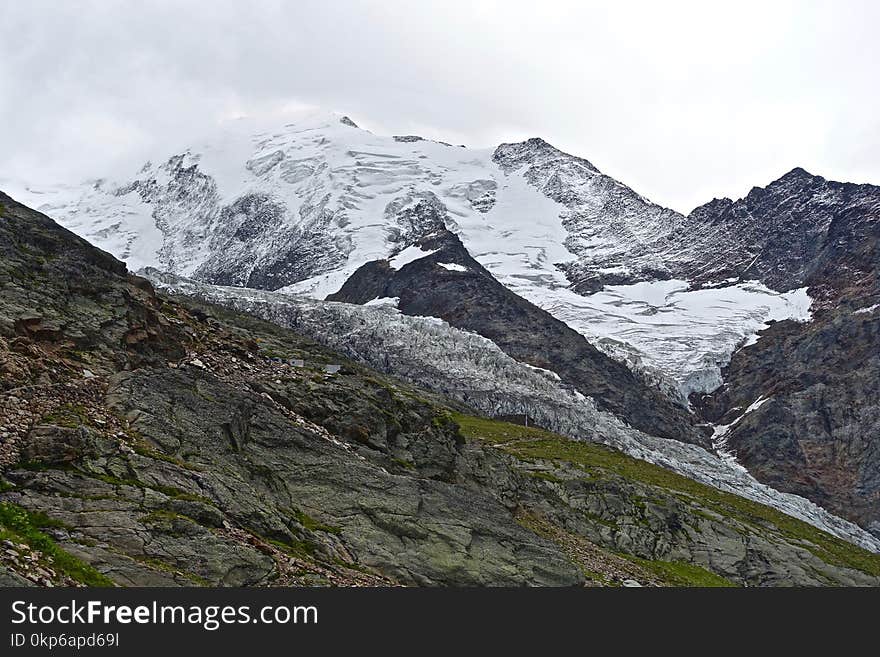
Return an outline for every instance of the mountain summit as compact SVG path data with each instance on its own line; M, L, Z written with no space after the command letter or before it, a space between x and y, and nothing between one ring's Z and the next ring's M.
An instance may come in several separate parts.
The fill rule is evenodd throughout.
M390 258L442 227L457 236L468 253L500 283L590 339L602 351L634 368L682 400L694 390L704 391L718 381L718 369L735 347L770 319L804 316L804 300L724 282L739 275L736 265L718 261L718 250L730 242L728 231L658 206L599 170L586 159L572 156L538 138L487 149L469 149L421 139L377 136L334 114L317 112L285 125L266 127L245 119L226 123L210 137L118 181L104 180L83 186L43 189L28 199L69 228L125 260L132 269L149 266L209 283L302 293L321 299L337 292L353 273L368 262ZM692 295L687 290L689 281L725 285L715 294ZM712 306L718 330L705 330L707 304ZM638 285L604 295L588 296L610 286ZM693 327L682 332L666 330L670 325ZM427 224L422 209L432 208Z

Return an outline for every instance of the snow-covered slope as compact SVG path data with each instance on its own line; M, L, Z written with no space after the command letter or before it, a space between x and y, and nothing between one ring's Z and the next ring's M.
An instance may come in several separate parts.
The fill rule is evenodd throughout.
M436 318L404 316L387 304L367 306L313 300L293 294L206 285L148 269L144 273L160 288L236 308L293 329L370 366L441 393L491 416L506 415L528 415L538 424L575 439L604 443L702 482L776 508L873 551L880 551L880 540L851 523L829 513L804 498L780 492L755 480L739 465L727 458L717 456L695 445L654 437L628 426L612 414L598 410L594 402L560 381L553 373L520 363L506 355L494 343L476 334L456 329Z
M691 392L708 392L722 384L721 367L727 364L736 348L758 339L757 332L768 327L767 322L788 319L807 321L810 317L811 300L804 287L784 293L775 292L755 280L722 287L691 288L687 281L672 279L624 285L610 285L600 292L582 296L569 289L549 289L542 300L542 307L588 338L596 346L609 355L625 362L634 370L685 405Z
M363 263L396 255L429 230L411 210L419 201L435 205L471 254L508 288L556 316L681 399L691 391L712 389L731 352L769 320L804 316L804 294L784 296L752 283L726 281L720 288L688 290L683 282L669 279L694 257L684 242L673 239L685 221L682 216L651 203L586 161L562 152L539 139L487 149L470 149L411 137L380 137L357 127L348 118L316 111L285 125L262 125L247 118L227 123L202 142L119 180L97 180L81 186L29 187L22 198L77 233L126 261L133 270L148 265L210 283L299 292L320 299L336 291Z

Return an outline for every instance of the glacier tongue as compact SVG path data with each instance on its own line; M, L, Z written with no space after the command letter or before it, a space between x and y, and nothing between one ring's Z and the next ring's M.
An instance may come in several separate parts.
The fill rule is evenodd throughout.
M452 328L440 319L405 316L385 303L365 306L319 301L292 294L207 285L155 270L141 271L159 288L235 308L295 330L360 362L436 391L488 415L529 415L540 425L572 438L604 443L630 455L667 468L691 478L775 508L875 552L880 552L880 540L857 526L830 513L804 498L781 492L759 482L729 458L720 458L697 446L651 436L634 429L611 414L599 411L593 401L561 383L553 373L529 366L510 358L487 338Z

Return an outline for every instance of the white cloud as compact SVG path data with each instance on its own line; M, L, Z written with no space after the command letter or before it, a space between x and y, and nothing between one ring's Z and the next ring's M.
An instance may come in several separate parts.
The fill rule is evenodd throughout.
M285 107L311 103L344 112L380 133L418 133L452 142L483 146L538 135L566 150L583 156L657 202L685 211L715 196L740 196L797 165L828 177L880 183L878 96L875 68L880 46L871 31L880 17L880 4L871 2L640 2L521 2L508 1L376 2L113 2L101 0L72 3L35 0L7 5L0 29L0 177L41 181L90 177L178 148L211 123L239 114L282 114Z

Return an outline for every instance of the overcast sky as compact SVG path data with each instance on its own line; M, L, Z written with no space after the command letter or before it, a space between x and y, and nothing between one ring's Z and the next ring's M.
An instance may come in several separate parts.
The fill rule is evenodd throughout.
M275 114L305 103L343 112L365 127L382 134L411 133L479 147L536 136L583 157L656 202L685 212L715 196L739 197L798 165L830 178L880 184L880 38L880 2L839 0L832 2L704 2L420 1L129 1L0 0L0 177L42 183L106 175L187 146L192 135L226 118L243 114Z

